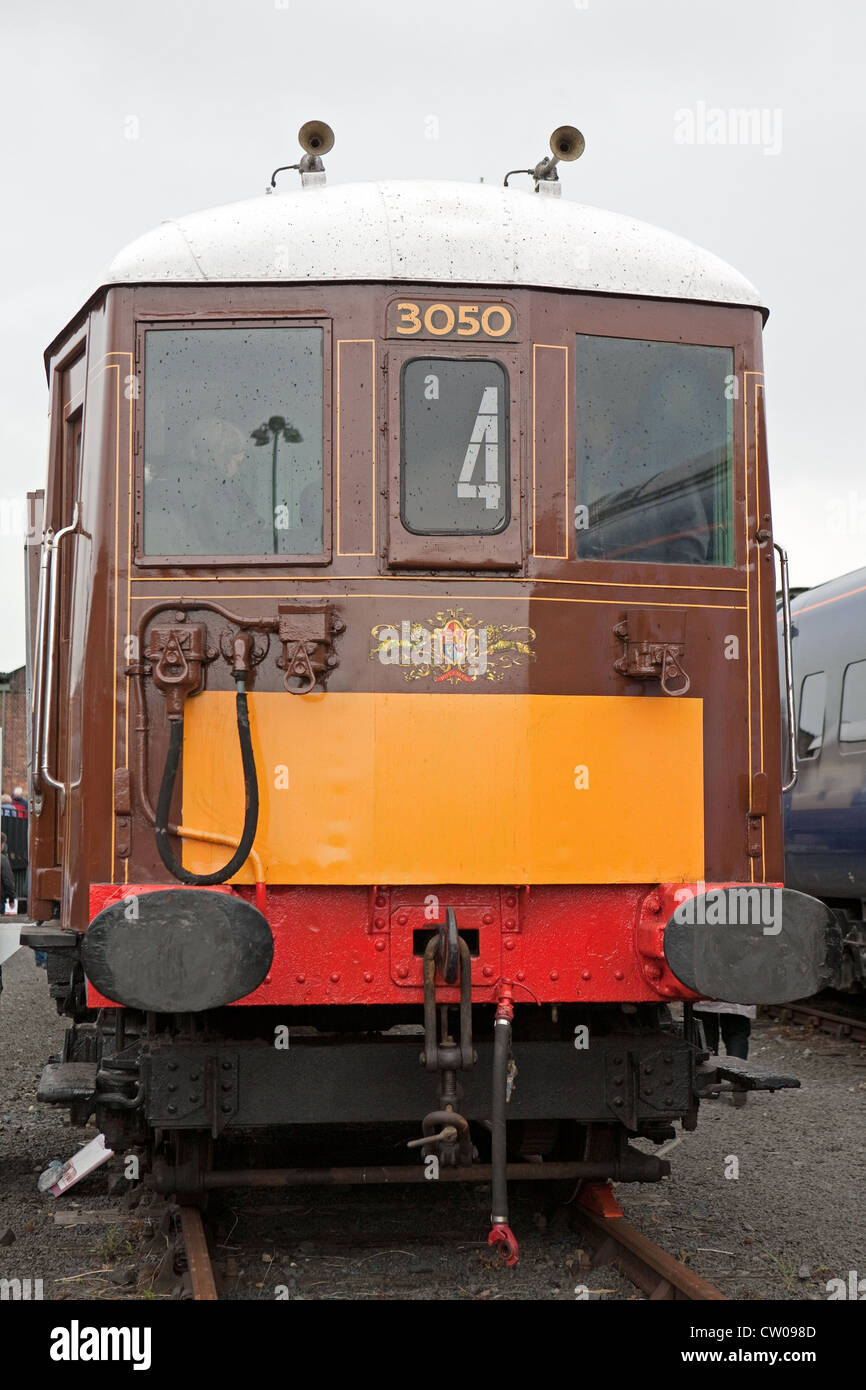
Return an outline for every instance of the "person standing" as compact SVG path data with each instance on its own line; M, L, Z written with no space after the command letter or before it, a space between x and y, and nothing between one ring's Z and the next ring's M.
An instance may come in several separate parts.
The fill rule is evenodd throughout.
M29 821L28 806L21 786L15 786L12 797L3 796L2 815L3 829L7 838L7 851L16 891L16 896L20 901L27 898L27 874L29 858Z
M9 858L6 851L7 847L7 838L5 832L0 839L0 882L2 894L2 906L4 914L8 903L14 906L16 899L16 893L13 873Z
M756 1006L711 1000L703 1000L695 1006L693 1013L703 1025L708 1048L713 1054L718 1055L721 1035L727 1055L744 1060L748 1057L751 1022L756 1016ZM731 1094L731 1103L740 1108L747 1103L747 1091L734 1090Z

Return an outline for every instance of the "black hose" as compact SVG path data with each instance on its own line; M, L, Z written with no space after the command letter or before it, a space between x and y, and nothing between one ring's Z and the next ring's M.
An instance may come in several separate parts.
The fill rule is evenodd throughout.
M491 1190L492 1206L491 1219L494 1226L508 1223L506 1108L508 1073L512 1031L510 1020L498 1017L494 1023L492 1096L492 1117Z
M238 682L236 701L237 727L242 759L245 791L245 819L240 843L229 861L222 869L210 874L200 875L187 870L175 857L171 848L168 829L171 803L183 744L183 716L171 721L169 747L158 798L155 821L156 845L164 866L181 882L202 886L223 883L239 871L248 857L256 835L259 806L258 784L252 746L247 696L242 684Z

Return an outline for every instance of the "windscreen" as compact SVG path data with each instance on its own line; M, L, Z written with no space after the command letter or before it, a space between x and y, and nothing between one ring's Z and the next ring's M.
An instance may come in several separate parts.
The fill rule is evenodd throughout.
M144 466L144 551L152 556L230 556L305 555L321 552L323 544L323 402L322 329L315 326L240 329L151 330L146 335Z
M576 344L578 465L576 521L578 558L675 564L733 564L732 496L734 356L729 348L579 335Z

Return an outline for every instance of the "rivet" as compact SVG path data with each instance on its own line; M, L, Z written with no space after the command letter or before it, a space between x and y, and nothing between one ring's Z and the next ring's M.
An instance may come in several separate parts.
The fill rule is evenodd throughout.
M374 919L374 927L377 929L382 929L385 927L386 923L384 918L379 917Z
M178 1068L178 1063L175 1061L169 1061L167 1065L168 1066L168 1070L172 1071L176 1071Z
M557 981L559 977L558 971L554 970L550 972L549 978L553 981Z
M621 1055L617 1056L614 1056L613 1060L613 1064L619 1066L617 1065L622 1065L623 1059Z
M300 984L305 983L305 975L299 973L296 977L296 982Z
M507 907L512 908L516 905L516 898L512 895L508 895L505 899L505 903Z
M227 1093L232 1091L232 1083L229 1081L224 1081L221 1086L222 1091Z
M647 898L646 906L650 912L657 913L661 910L661 901L658 895L654 894Z
M494 920L494 915L490 912L485 912L482 919L484 924L488 925L492 924Z
M175 1083L171 1083L168 1087L169 1094L177 1091L177 1086Z
M618 968L614 973L615 979L622 981L624 977L624 972Z
M589 981L591 978L591 972L585 969L582 973L582 979L585 981Z
M516 944L513 938L506 938L504 941L504 948L507 950L513 950Z
M515 923L513 919L507 919L504 924L505 930L513 930L515 927Z
M616 1107L622 1107L623 1103L623 1098L618 1096L613 1098L613 1105Z
M665 1053L662 1060L666 1066L673 1066L673 1060L671 1056Z
M232 1065L231 1061L227 1060L223 1060L222 1065L222 1069L226 1071L232 1070Z
M489 978L494 974L493 969L490 965L485 965L482 972L484 976Z
M375 941L375 949L380 952L386 949L386 941L381 938Z
M623 1086L623 1077L615 1077L614 1080L614 1086Z
M648 1085L643 1088L643 1093L646 1095L652 1095L655 1089L653 1085Z
M387 900L385 896L380 894L375 897L375 904L378 908L386 905Z
M517 980L521 982L525 980L525 972L521 970L522 971L518 971L516 976Z
M194 1082L199 1079L199 1072L195 1071L190 1073L190 1080Z
M221 1108L222 1112L227 1114L232 1112L233 1108L231 1102L223 1102Z
M270 973L268 973L265 978L264 983L267 984L271 983L272 977Z
M398 977L402 979L407 977L409 972L408 967L404 965L399 967L397 971Z
M335 972L331 974L330 979L332 983L338 983L340 979L340 974Z
M405 912L401 912L397 917L397 921L399 925L405 925L408 921L408 916Z
M654 1066L650 1063L645 1064L643 1069L645 1075L651 1075L654 1070Z
M191 1093L188 1098L190 1104L194 1105L199 1103L200 1099L199 1095L196 1093Z
M169 1105L167 1108L169 1114L175 1114L177 1111L177 1107L174 1105Z
M372 982L373 978L373 973L369 972L365 972L363 977L366 983Z

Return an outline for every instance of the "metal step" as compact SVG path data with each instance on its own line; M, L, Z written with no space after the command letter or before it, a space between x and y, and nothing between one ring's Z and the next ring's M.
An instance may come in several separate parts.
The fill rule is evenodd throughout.
M35 923L22 917L21 944L35 950L60 949L73 949L78 945L79 933L62 929L57 923Z
M728 1056L712 1056L696 1070L696 1089L703 1094L724 1082L729 1082L734 1091L771 1091L788 1088L799 1088L801 1084L799 1078L779 1073L750 1061Z

